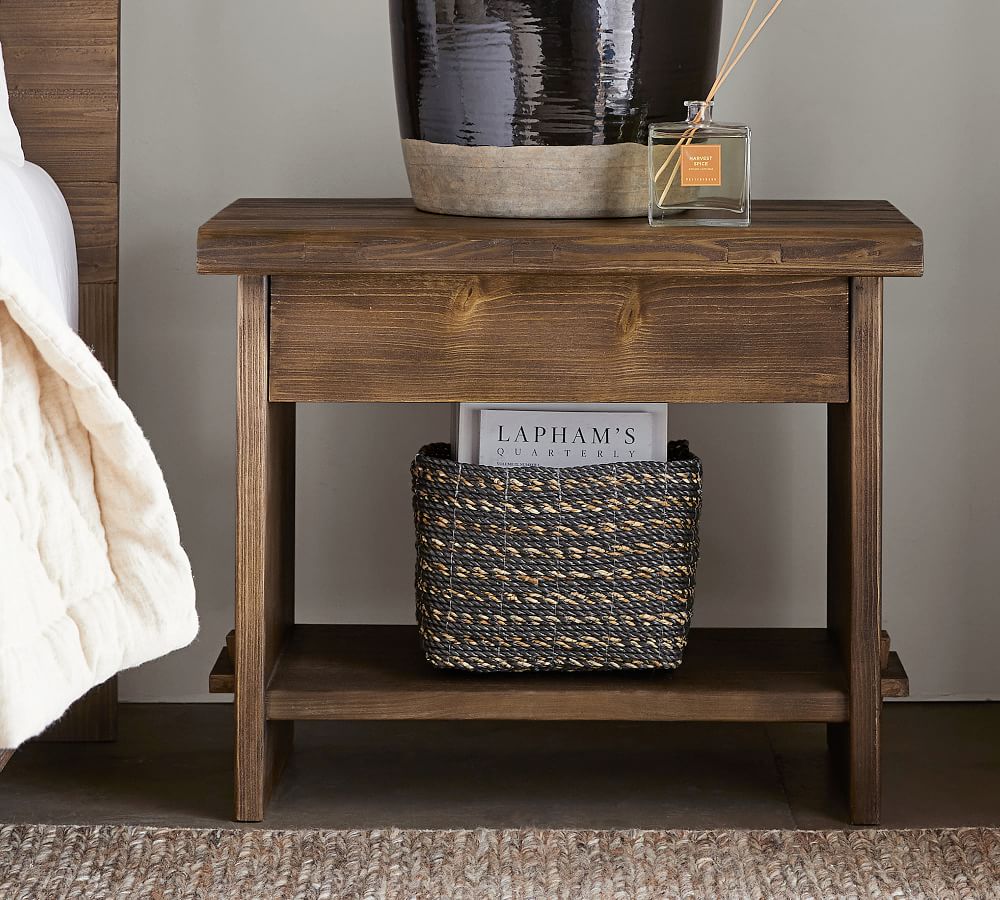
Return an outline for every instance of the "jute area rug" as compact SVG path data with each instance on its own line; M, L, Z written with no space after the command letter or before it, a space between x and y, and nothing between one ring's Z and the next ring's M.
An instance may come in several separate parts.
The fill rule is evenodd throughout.
M145 900L268 900L336 898L387 900L669 900L673 898L815 900L830 898L909 898L989 900L1000 897L1000 829L827 832L756 831L673 832L519 831L275 831L185 830L133 827L16 826L0 827L0 899L53 900L60 898L141 898Z

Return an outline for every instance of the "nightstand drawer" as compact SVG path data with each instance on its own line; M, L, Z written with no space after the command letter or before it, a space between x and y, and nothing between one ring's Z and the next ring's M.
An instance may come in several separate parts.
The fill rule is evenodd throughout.
M272 401L443 402L465 400L487 401L846 402L849 398L849 295L847 278L796 276L732 278L514 275L349 275L277 276L271 279L269 393Z

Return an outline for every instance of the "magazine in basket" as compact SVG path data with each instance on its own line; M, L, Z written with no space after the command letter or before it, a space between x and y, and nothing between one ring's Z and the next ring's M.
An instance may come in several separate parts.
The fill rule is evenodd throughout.
M667 404L573 404L461 403L453 405L452 432L452 450L455 461L502 467L517 467L535 465L560 468L626 462L667 461Z

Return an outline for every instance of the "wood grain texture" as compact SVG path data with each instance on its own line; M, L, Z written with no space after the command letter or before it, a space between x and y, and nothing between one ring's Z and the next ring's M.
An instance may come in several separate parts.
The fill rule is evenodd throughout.
M909 680L898 654L893 651L888 654L882 667L881 680L881 694L883 698L904 698L909 696ZM232 655L228 645L222 648L211 671L209 679L209 689L210 693L233 694L235 684L235 674ZM701 643L704 629L695 629L693 638ZM342 663L335 661L329 668L337 667ZM730 629L729 633L735 635L735 630ZM803 643L807 642L803 636Z
M86 181L112 182L118 179L118 97L116 89L100 88L81 90L30 88L11 92L10 107L22 137L27 157L48 171L59 184Z
M880 665L881 669L885 670L888 665L891 648L891 638L887 631L883 629L880 633L879 653Z
M114 676L93 689L72 705L62 717L45 731L41 740L55 742L104 742L117 740L118 731L118 676Z
M644 219L586 220L508 220L441 216L417 211L408 200L278 200L239 200L201 227L198 242L198 271L211 274L264 274L376 272L438 274L596 273L715 276L756 275L920 275L923 269L923 241L921 231L887 202L879 201L755 201L751 228L651 228Z
M270 398L277 401L486 401L845 402L848 397L848 292L847 279L810 277L716 279L576 276L408 276L404 283L390 275L284 276L272 278Z
M267 709L270 719L452 719L769 721L839 721L847 719L846 685L836 648L824 629L694 629L682 667L670 675L657 673L481 676L435 670L423 659L415 626L295 626L267 692Z
M227 646L223 646L209 675L209 693L233 694L235 690L235 669L232 656Z
M20 130L26 156L47 170L61 187L76 183L118 183L119 163L119 0L0 0L0 35L3 41L10 93L11 111Z
M291 723L269 725L265 719L265 689L294 618L294 466L295 406L269 403L267 396L268 364L268 288L266 279L246 277L239 281L237 404L237 497L236 574L235 758L236 818L241 821L258 821L263 818L265 805L291 747Z
M118 338L117 301L117 283L99 283L97 284L82 284L80 290L79 323L79 335L102 363L113 381L117 383Z
M259 588L239 588L235 672L225 652L211 675L212 690L237 692L238 743L256 755L243 775L243 813L261 814L279 753L268 749L266 728L298 719L664 719L825 722L849 773L852 820L876 824L879 816L879 727L882 696L903 696L909 687L902 665L880 633L881 397L881 281L880 274L919 274L923 263L920 232L887 203L769 204L750 232L663 233L629 222L518 222L427 217L396 201L242 201L202 228L199 259L202 271L239 271L259 304L251 344L265 340L240 367L241 403L251 396L260 421L241 440L274 432L273 410L283 402L514 400L812 401L829 403L830 475L828 629L798 630L694 630L683 667L672 675L475 677L432 670L423 660L413 627L289 626L291 589L273 596L260 572L250 569ZM282 625L283 651L274 659L263 638L249 659L241 633L262 634ZM242 505L244 516L256 509L259 542L282 504ZM250 468L264 482L282 467L269 463ZM245 712L240 712L241 677L254 688ZM268 312L257 273L272 273Z
M25 47L46 47L56 49L98 47L109 48L117 54L120 14L118 0L0 0L0 14L4 27L3 40L6 58L8 45L12 48L12 54ZM56 63L52 58L46 57L43 68L52 68ZM117 83L117 63L114 68L113 83Z
M80 280L80 331L114 379L117 374L118 187L119 175L119 0L0 0L0 27L13 116L18 125L27 159L44 167L64 191L76 231ZM109 740L116 733L117 679L113 679L84 696L43 738L59 740Z
M26 157L46 169L66 196L75 225L82 284L117 282L119 146L119 0L0 0L0 28L11 95L11 110L20 131Z
M13 756L15 751L11 749L6 749L0 748L0 771L2 771Z
M843 756L849 773L851 818L855 824L877 825L880 817L881 611L882 338L882 280L873 278L852 279L851 296L851 402L828 407L829 472L828 513L828 626L838 638L850 685L850 713L848 726L831 733L831 746Z
M898 653L891 651L881 674L881 697L894 699L905 698L909 696L909 679Z
M91 284L117 283L118 273L118 244L119 190L117 184L96 182L71 182L61 186L74 222L81 287Z

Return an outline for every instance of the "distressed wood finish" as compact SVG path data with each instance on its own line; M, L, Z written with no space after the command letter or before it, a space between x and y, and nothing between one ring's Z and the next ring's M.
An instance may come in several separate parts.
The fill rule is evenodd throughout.
M61 186L74 221L81 287L93 285L117 285L118 273L118 221L119 203L118 184L85 182L81 183L67 183Z
M112 379L117 383L118 287L116 283L80 284L79 322L79 335L91 348L97 358L101 360Z
M198 240L198 271L211 274L397 273L444 274L584 273L718 276L787 275L920 275L923 267L923 240L920 230L888 203L877 201L759 201L754 204L753 226L746 229L651 229L644 219L588 220L506 220L441 216L417 211L408 200L240 200L202 226Z
M851 398L848 404L830 406L828 416L829 465L828 528L828 626L838 638L850 684L850 713L848 725L831 728L831 747L842 756L848 772L852 820L857 824L878 824L880 813L881 617L882 331L883 286L881 279L861 278L852 280L851 303Z
M344 699L340 690L332 700L330 686L343 684L339 669L351 666L333 648L342 645L353 647L355 639L364 642L364 628L384 629L391 626L297 626L285 649L285 669L294 675L274 673L267 707L270 715L301 706L315 717L322 704L338 704L334 718L348 716L339 706ZM665 705L669 717L680 717L683 705L697 710L687 718L699 718L702 706L693 707L711 693L720 698L715 710L733 699L727 695L734 687L723 682L736 671L730 652L748 640L761 640L761 629L695 629L692 636L705 678L691 677L690 656L685 661L680 689ZM794 676L797 684L783 683L786 698L794 695L797 709L809 709L812 717L825 708L823 716L846 714L846 685L839 656L826 663L810 658ZM440 675L429 671L417 651L417 637L399 625L406 644L401 657L383 650L373 654L382 665L382 680L395 680L398 690L441 693ZM777 636L780 651L774 659L764 654L771 650L767 637L755 646L753 670L759 686L769 678L784 680L787 662L811 653L818 643L812 629L787 629ZM210 693L234 694L235 682L231 632L209 675ZM908 677L896 652L889 653L881 672L881 697L902 698L909 696ZM774 708L765 701L749 709L743 704L742 685L735 689L740 695L738 714L752 722L756 711ZM720 674L707 665L706 638L728 669ZM384 717L386 696L395 697L383 688L369 712L356 717L371 718L375 710ZM632 674L622 677L616 688L620 695L636 684L638 676ZM825 631L819 630L824 646L816 648L821 654L838 653ZM566 707L569 693L560 698L562 717L575 718L574 707ZM307 686L305 690L287 690L287 681L293 679ZM594 679L603 689L613 687L606 675ZM524 676L517 676L506 687L524 687ZM668 684L671 676L649 676ZM420 718L418 711L410 710L405 717ZM551 675L539 681L552 688ZM834 693L843 694L843 705L834 699ZM369 695L376 693L370 682L365 689ZM503 687L490 675L490 685ZM353 696L355 704L370 701ZM410 664L415 656L422 665ZM778 712L791 715L783 706Z
M44 732L42 739L51 742L73 742L78 741L99 742L116 740L118 732L118 707L117 703L118 691L117 677L112 677L86 694L81 700L71 706L64 715Z
M848 398L848 280L815 277L719 279L573 276L409 276L402 285L398 276L276 276L272 281L270 398L279 401L488 401L845 402Z
M238 322L237 435L237 545L236 576L235 758L236 818L241 821L259 821L291 746L291 722L268 724L265 714L265 689L294 617L294 473L295 405L270 403L267 398L268 358L268 288L266 279L246 277L240 279Z
M520 222L427 216L398 201L273 201L238 202L201 228L198 266L205 272L241 272L239 575L235 648L224 648L209 679L212 691L237 693L237 818L259 819L289 738L281 729L296 719L627 719L824 722L849 779L852 821L876 825L879 817L879 728L882 697L908 694L907 674L880 626L881 404L881 276L922 271L921 232L886 203L763 203L750 230L655 230L636 222ZM821 402L829 404L829 569L827 629L694 629L682 668L671 674L481 677L436 671L424 663L413 627L293 625L291 583L280 588L291 554L291 444L293 403L305 401L522 401Z
M0 28L11 95L11 110L20 130L26 157L46 169L65 195L74 223L78 249L81 291L81 333L95 344L100 360L112 371L116 354L119 194L119 0L0 0Z
M578 720L840 721L847 719L847 689L835 647L824 629L702 629L694 631L681 668L672 673L477 676L436 671L422 658L415 626L321 626L297 625L266 694L269 719L497 719Z
M0 27L13 116L18 126L27 158L47 169L65 195L75 226L80 277L80 333L114 379L117 375L118 191L119 174L119 0L0 0ZM87 694L43 737L58 740L112 740L117 728L117 679L112 679Z
M899 699L909 697L909 679L899 656L895 651L891 651L886 662L881 671L881 697Z
M209 693L230 694L235 693L235 669L233 657L228 646L224 646L220 652L209 676Z

